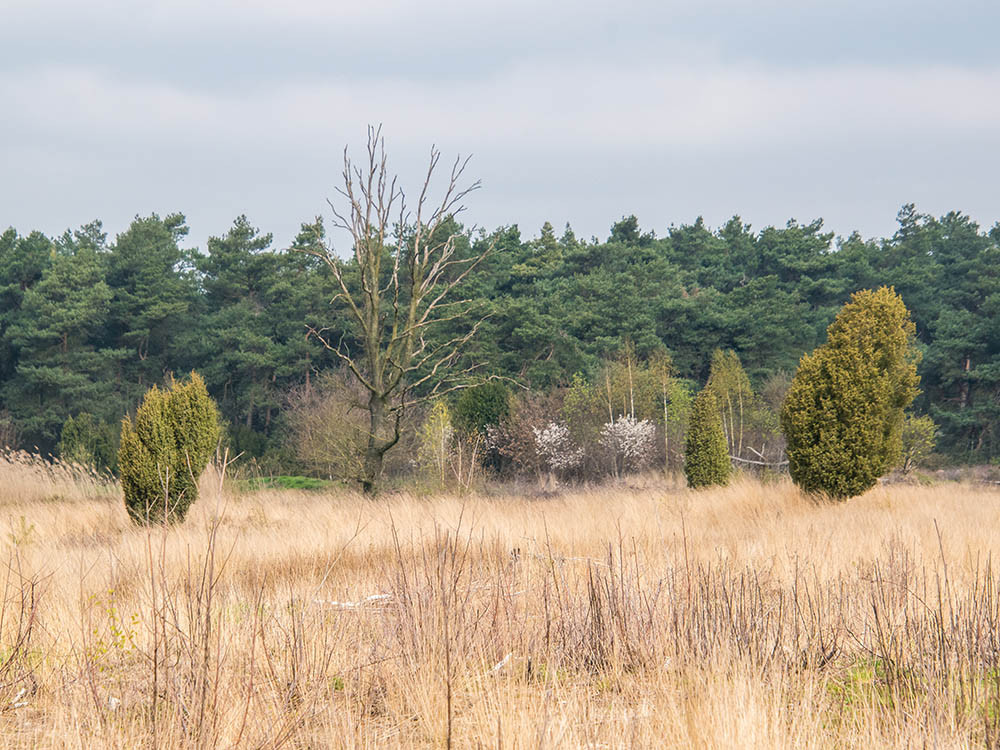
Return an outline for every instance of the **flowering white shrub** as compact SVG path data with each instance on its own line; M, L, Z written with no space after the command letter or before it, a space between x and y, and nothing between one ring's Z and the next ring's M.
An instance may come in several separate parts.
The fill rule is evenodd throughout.
M601 431L599 442L614 455L616 471L620 472L639 469L648 462L652 455L655 439L655 426L649 419L637 420L631 416L626 415L604 425Z
M491 451L500 451L507 441L508 437L505 430L500 425L487 425L484 434L484 441L486 450Z
M584 453L582 449L575 446L566 425L550 422L545 428L533 428L535 439L536 450L551 471L567 471L578 467L583 461Z

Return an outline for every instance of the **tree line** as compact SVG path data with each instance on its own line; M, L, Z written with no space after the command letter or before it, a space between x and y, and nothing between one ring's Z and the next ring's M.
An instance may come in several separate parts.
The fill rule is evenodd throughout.
M610 423L637 416L635 373L645 372L650 414L687 398L683 393L665 394L667 380L656 380L657 362L668 361L671 383L706 383L715 351L735 353L749 385L734 382L729 389L727 441L742 440L741 420L749 421L753 403L740 403L741 393L782 393L803 354L818 347L836 313L856 290L892 285L906 303L915 326L922 392L912 407L938 424L938 450L954 461L987 462L1000 454L1000 224L987 231L958 211L934 218L905 205L892 237L866 240L856 233L838 239L818 221L754 230L737 216L715 230L700 220L658 233L642 229L633 215L614 223L607 239L580 240L568 226L558 237L550 223L526 239L515 224L487 232L469 232L448 215L434 229L453 242L453 260L474 259L461 285L463 305L427 334L423 345L432 349L478 329L449 368L495 378L513 393L538 402L558 392L562 409L584 408L583 391L604 388L612 405ZM202 250L185 246L186 218L171 214L139 217L112 239L97 221L56 237L10 228L0 236L0 443L57 454L68 430L86 433L111 464L121 421L151 386L192 370L201 374L226 423L232 451L257 458L282 471L302 469L302 457L289 448L295 407L309 402L312 389L336 379L346 353L363 351L364 340L339 291L360 291L365 273L351 257L343 259L341 279L322 258L329 243L323 219L306 222L289 248L279 248L243 215ZM670 455L669 417L664 420L665 459ZM624 389L627 376L632 400L615 406ZM609 447L617 438L610 432L602 438Z

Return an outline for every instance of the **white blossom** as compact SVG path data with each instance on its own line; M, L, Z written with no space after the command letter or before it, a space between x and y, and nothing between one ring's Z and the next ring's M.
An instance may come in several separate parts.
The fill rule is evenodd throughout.
M582 463L584 455L583 450L575 446L566 425L554 422L550 422L545 428L533 428L535 439L536 449L551 470L556 471L564 471L572 469L578 466Z
M624 470L634 470L639 468L650 459L654 447L655 435L655 426L649 419L637 420L631 416L625 415L603 426L600 436L600 443L615 455L617 464Z
M507 439L505 432L499 425L487 425L485 430L484 443L487 451L500 451Z

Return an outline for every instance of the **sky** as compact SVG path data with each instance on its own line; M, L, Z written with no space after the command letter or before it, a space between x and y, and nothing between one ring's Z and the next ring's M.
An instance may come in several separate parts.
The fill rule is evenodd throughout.
M184 212L191 228L188 244L204 248L207 237L223 234L240 213L286 248L303 222L330 215L346 147L360 158L368 124L382 124L390 166L410 193L417 192L432 144L447 158L472 154L468 174L483 183L467 200L463 222L487 229L516 223L527 238L549 220L559 232L568 221L579 237L607 237L611 224L630 213L657 235L702 216L713 227L738 214L755 228L820 218L839 235L890 236L902 203L934 215L960 209L987 227L1000 220L997 181L1000 165L1000 4L991 1L841 0L570 1L376 0L172 0L0 0L0 225L55 234L98 218L112 237L138 215Z

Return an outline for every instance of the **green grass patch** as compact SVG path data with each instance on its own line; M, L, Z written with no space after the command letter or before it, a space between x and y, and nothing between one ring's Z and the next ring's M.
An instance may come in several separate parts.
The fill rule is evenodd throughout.
M242 491L249 492L270 489L321 491L334 487L337 483L327 480L301 476L276 476L272 477L264 477L236 480L235 485Z

